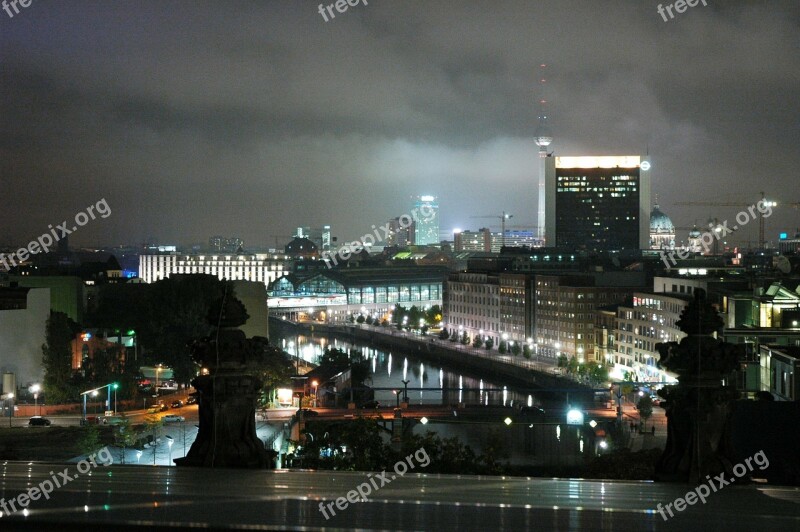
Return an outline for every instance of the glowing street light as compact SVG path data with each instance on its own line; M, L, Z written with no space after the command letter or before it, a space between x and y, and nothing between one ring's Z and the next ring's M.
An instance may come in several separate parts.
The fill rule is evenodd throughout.
M165 437L167 441L169 453L169 461L168 465L172 465L173 464L172 459L172 455L171 451L174 440L171 436L167 435Z
M33 394L35 401L34 415L37 415L36 414L38 407L38 394L42 387L38 384L33 384L29 389L29 391Z
M314 379L311 383L311 384L314 388L314 399L313 404L315 409L317 406L317 393L318 381Z

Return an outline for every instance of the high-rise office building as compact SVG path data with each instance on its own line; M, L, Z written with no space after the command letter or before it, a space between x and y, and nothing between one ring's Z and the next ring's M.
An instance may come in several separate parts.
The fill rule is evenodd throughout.
M545 239L547 246L601 251L647 249L650 243L650 162L638 156L591 156L587 157L545 157L546 174L545 193L546 204Z
M415 223L415 236L414 241L416 245L436 245L440 244L439 229L439 206L436 196L424 195L418 197L414 205L414 211L411 213Z
M300 238L305 238L314 243L319 251L330 251L332 243L331 232L331 225L325 225L321 227L298 227L294 236Z
M386 243L390 246L396 246L403 247L415 244L415 223L412 221L409 226L405 226L406 219L402 225L401 223L401 217L397 217L388 221L389 229L389 234L386 239Z

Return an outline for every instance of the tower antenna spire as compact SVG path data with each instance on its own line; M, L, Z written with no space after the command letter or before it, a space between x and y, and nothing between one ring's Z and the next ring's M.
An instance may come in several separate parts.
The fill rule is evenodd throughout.
M545 72L547 67L547 63L540 63L538 71L538 96L537 94L539 116L537 128L535 136L535 141L539 149L539 156L538 167L539 171L538 182L538 196L537 237L540 242L544 242L545 236L545 160L547 156L547 148L552 143L553 139L548 123L546 107L547 102L545 89L547 80Z

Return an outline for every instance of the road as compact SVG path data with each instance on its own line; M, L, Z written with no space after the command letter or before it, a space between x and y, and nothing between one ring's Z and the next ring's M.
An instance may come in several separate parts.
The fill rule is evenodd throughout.
M345 509L337 508L334 503L367 480L366 473L352 472L271 471L110 466L101 466L79 475L76 464L66 464L69 476L79 476L51 494L49 500L31 501L25 517L18 513L0 518L2 530L86 530L88 524L113 530L135 529L162 530L157 525L214 529L245 528L253 530L299 529L380 530L701 530L800 530L800 489L757 485L730 485L665 521L657 510L657 504L669 504L695 486L634 482L412 474L396 475L392 471L375 484L378 488L368 495L368 502L349 503ZM52 476L49 472L63 467L52 464L6 462L0 465L0 493L6 502ZM334 505L326 512L328 520L320 511L320 503Z

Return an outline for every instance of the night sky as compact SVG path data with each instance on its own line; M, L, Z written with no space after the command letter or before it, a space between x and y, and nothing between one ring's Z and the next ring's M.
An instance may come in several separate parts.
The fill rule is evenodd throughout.
M708 0L665 23L654 0L452 1L368 0L325 22L314 1L122 1L84 2L35 0L12 18L0 10L0 191L0 244L23 244L104 197L112 210L110 218L94 220L71 236L72 244L203 243L213 234L243 237L247 245L272 246L301 225L331 224L339 239L355 239L391 217L409 212L412 194L439 195L443 228L476 228L493 222L469 217L511 211L517 224L535 224L538 64L548 63L547 99L556 155L644 154L649 146L654 184L662 208L679 227L713 216L733 220L739 208L674 206L673 202L700 199L756 202L762 189L777 202L800 202L800 4L795 0ZM780 206L766 223L769 238L800 226L800 210ZM758 238L755 221L739 233L745 241Z

